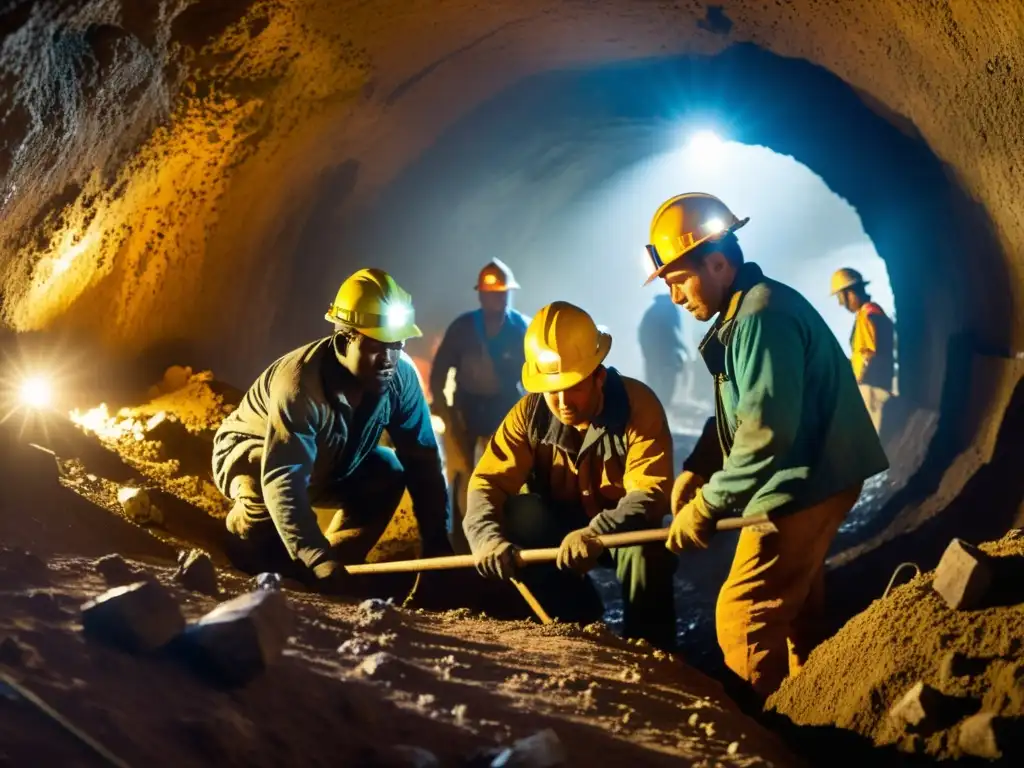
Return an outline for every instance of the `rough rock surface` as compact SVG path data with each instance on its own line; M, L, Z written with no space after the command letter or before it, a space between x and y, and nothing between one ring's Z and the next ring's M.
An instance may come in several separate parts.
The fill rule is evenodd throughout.
M980 711L1011 721L1019 729L1024 727L1024 665L1024 536L1016 530L999 541L980 546L991 557L995 574L990 606L968 612L951 610L932 588L932 571L902 586L849 621L838 634L813 651L800 675L786 682L767 704L799 725L829 725L854 732L879 745L888 745L937 758L954 758L962 755L961 732L965 718ZM940 693L944 701L933 727L917 736L907 734L903 724L887 715L917 680ZM1008 759L1019 761L1024 753L1008 751Z
M175 600L162 585L152 580L145 580L132 584L113 588L82 605L82 625L86 636L135 652L154 651L170 643L185 627L185 622L180 608Z

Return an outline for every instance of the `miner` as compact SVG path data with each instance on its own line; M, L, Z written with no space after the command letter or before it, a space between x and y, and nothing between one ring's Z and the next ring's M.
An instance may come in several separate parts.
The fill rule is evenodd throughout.
M234 503L226 522L235 563L248 571L277 571L300 579L325 592L345 591L347 578L342 564L363 561L391 519L407 487L421 534L424 557L450 553L447 536L448 495L429 412L414 366L402 352L405 340L420 336L410 297L388 274L378 269L361 269L343 282L325 318L334 325L334 333L290 352L272 363L249 389L238 408L227 417L214 438L213 469L216 485ZM325 533L321 530L313 505L337 510ZM395 449L378 445L385 428Z
M716 319L699 348L715 383L716 412L676 480L672 492L673 519L667 545L673 552L709 546L717 520L725 516L767 514L775 526L745 528L740 534L732 566L719 595L716 610L716 633L728 667L762 697L769 695L789 675L796 674L819 635L823 607L824 559L838 528L858 498L864 481L889 466L845 355L824 320L798 292L765 276L755 263L746 262L735 232L749 220L737 218L717 197L694 192L667 199L653 217L647 250L654 267L648 283L660 276L669 287L673 300L701 322Z
M881 430L883 406L892 396L894 369L894 324L879 305L872 301L866 289L868 283L859 271L849 268L842 268L834 273L831 283L831 295L836 296L840 305L856 316L850 340L852 368L862 396L877 433Z
M545 306L532 320L525 335L522 382L528 393L511 409L491 437L470 480L464 530L482 576L503 580L519 577L550 614L567 621L588 621L601 618L601 601L589 579L579 578L602 560L614 565L624 595L624 635L644 638L665 649L674 645L675 625L672 578L676 560L659 544L605 550L597 536L660 526L669 509L672 469L672 440L661 403L647 386L602 364L613 342L584 310L564 301ZM519 548L559 547L556 564L516 568Z
M513 292L520 287L508 266L497 258L481 268L475 289L478 293L480 308L458 316L448 328L437 350L431 370L430 385L434 412L444 420L445 458L452 504L452 542L456 550L463 553L469 552L461 524L465 511L468 480L485 443L523 393L519 378L524 361L523 342L529 319L512 307ZM455 375L455 388L452 407L448 408L444 390L451 370Z

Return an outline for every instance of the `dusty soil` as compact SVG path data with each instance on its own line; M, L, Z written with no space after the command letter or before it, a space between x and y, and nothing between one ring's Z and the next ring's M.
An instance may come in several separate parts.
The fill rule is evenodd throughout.
M982 549L996 558L996 580L989 607L971 611L951 611L932 588L933 572L926 573L893 591L850 620L837 635L815 650L800 675L786 682L767 706L803 726L833 726L865 736L877 745L893 745L902 752L943 759L963 757L957 742L962 719L981 710L1019 719L1024 728L1024 530L1018 528L997 542L982 545ZM938 722L923 733L908 733L887 715L890 709L919 680L951 698ZM1018 743L1013 751L1003 755L1008 764L1020 764L1024 754Z
M431 614L383 606L370 610L297 592L286 593L299 621L283 661L243 689L220 689L186 668L173 652L138 658L85 639L80 630L78 606L107 587L89 559L56 557L46 562L5 549L0 554L0 668L129 764L316 765L386 765L388 746L407 744L427 748L446 765L467 765L472 754L552 726L574 765L787 765L798 764L774 737L735 709L716 683L664 654L625 643L597 625L587 628L499 622L462 612ZM0 760L7 764L100 765L75 739L17 697L0 698ZM168 585L192 620L216 605L214 599L182 591L171 579L172 567L130 563ZM248 581L221 571L225 599L247 589Z

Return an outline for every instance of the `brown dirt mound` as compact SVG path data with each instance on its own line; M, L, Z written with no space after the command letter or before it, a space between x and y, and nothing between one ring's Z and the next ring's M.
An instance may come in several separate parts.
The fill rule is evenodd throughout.
M815 650L800 675L787 681L766 705L800 726L833 726L865 736L877 745L891 745L902 752L922 754L934 758L960 758L964 754L958 744L962 720L982 710L1006 718L1024 718L1024 580L1021 576L1024 559L1024 530L1019 529L981 548L994 558L995 582L986 608L970 611L952 611L932 589L933 572L926 573L892 592L849 621L838 634ZM945 696L936 721L916 733L909 733L887 713L918 680L932 687ZM1019 764L1024 755L1017 743L1012 754L1004 752L1003 759Z

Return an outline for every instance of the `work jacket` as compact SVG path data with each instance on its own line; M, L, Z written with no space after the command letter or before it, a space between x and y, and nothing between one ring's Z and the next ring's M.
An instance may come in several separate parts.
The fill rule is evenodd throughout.
M867 302L856 312L854 327L850 339L852 355L851 361L857 383L876 387L891 393L894 373L894 325L881 307L873 302Z
M708 510L716 517L734 514L787 513L808 508L888 468L888 464L847 359L828 326L802 295L785 285L765 277L757 264L747 263L740 268L726 307L701 344L701 353L715 381L716 412L683 468L709 479L701 493Z
M225 419L215 436L214 448L214 477L220 492L230 495L232 475L245 469L246 457L258 456L263 500L291 557L305 561L323 552L328 546L310 502L346 478L378 444L386 428L402 465L415 514L425 541L445 536L448 511L447 488L425 398L412 363L403 355L387 388L379 397L367 396L355 410L342 393L342 384L352 376L341 364L334 337L326 337L288 353L269 366L248 391L237 409Z
M498 333L489 339L486 335L482 310L467 312L455 319L449 327L435 355L430 378L432 398L435 404L444 402L444 390L450 369L455 368L454 410L461 421L457 428L471 438L490 436L522 395L520 379L525 358L523 344L529 319L517 311L509 309Z
M672 440L662 405L647 386L608 368L602 410L583 434L574 427L563 425L551 412L540 394L530 394L520 400L502 422L490 441L470 480L464 530L474 553L490 542L504 539L501 524L505 500L523 490L536 493L548 502L554 515L559 508L582 510L590 519L590 528L601 534L658 526L668 512L672 477Z

